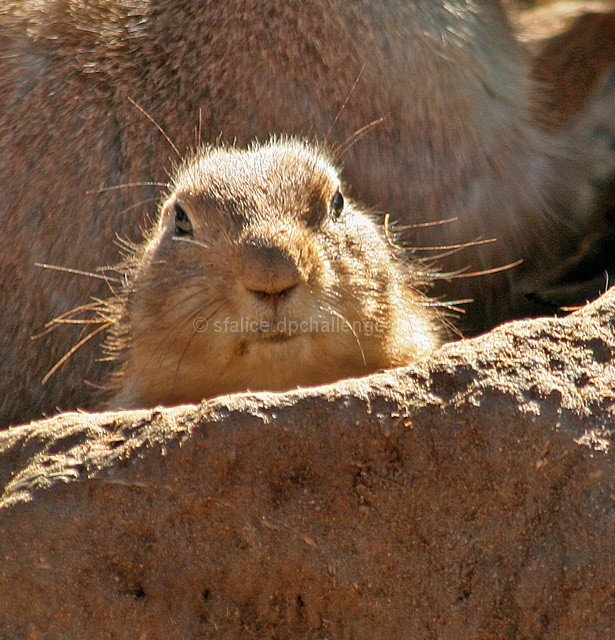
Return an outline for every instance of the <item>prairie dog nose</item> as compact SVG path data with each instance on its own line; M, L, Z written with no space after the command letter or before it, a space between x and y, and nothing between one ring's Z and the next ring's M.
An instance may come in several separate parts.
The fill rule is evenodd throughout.
M275 246L253 242L245 246L243 252L243 269L242 278L244 287L260 299L276 301L284 298L291 293L300 282L301 277L296 263L290 254L282 248Z

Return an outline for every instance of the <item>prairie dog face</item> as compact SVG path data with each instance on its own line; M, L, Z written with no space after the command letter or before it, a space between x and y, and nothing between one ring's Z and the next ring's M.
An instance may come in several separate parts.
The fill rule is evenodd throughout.
M128 407L154 403L171 404L192 401L232 391L264 389L277 390L323 383L404 363L426 353L437 342L430 318L408 281L408 274L373 221L345 196L337 171L322 152L299 141L280 141L244 150L229 148L200 150L182 165L173 180L171 193L161 208L158 223L137 257L120 322L127 336L115 405Z

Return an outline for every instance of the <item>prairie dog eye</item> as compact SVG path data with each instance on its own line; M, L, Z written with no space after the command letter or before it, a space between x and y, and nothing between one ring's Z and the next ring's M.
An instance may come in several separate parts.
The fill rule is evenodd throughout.
M192 235L193 233L192 225L188 216L184 209L177 202L174 206L175 210L175 234L179 236L186 235Z
M344 207L344 199L338 188L335 193L331 200L330 207L333 216L337 219L340 217Z

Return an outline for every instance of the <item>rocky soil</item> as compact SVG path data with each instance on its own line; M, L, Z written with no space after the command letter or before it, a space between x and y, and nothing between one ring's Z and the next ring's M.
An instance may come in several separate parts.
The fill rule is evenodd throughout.
M612 450L615 409L615 293L610 293L566 319L543 319L507 324L482 337L447 345L428 361L403 369L313 390L288 393L231 396L196 406L110 414L67 414L0 433L0 477L3 490L0 513L0 637L7 639L275 639L602 640L615 637L615 460Z

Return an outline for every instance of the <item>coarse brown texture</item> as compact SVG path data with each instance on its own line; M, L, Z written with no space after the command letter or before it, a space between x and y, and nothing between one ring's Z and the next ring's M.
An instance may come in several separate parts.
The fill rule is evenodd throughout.
M256 1L195 3L191 0L8 0L0 6L0 155L0 354L0 421L3 425L61 409L92 406L92 394L103 376L96 337L80 349L44 386L41 379L85 334L85 328L72 325L45 333L45 323L77 306L108 294L104 282L37 267L39 263L92 271L117 262L116 235L136 241L158 195L155 183L164 183L174 152L144 111L164 130L182 154L197 142L234 141L241 145L280 132L325 140L339 150L353 197L410 225L448 220L447 224L408 228L406 240L413 246L430 247L497 239L455 252L437 261L444 270L495 268L523 259L514 269L482 278L458 278L443 284L440 293L450 299L475 298L466 313L466 327L477 330L514 315L538 311L525 297L539 275L576 247L596 195L592 138L577 140L566 130L553 136L539 130L531 116L531 86L526 54L516 41L500 4L492 0L422 0L369 3L356 0L294 0L282 3Z
M556 308L576 304L580 301L593 299L615 275L615 133L613 111L615 103L615 64L612 56L615 51L615 2L601 2L592 7L592 11L603 11L583 15L574 22L568 24L567 30L540 43L534 60L533 75L536 80L536 90L534 94L534 111L536 119L546 131L556 131L572 122L570 135L578 140L585 140L599 170L594 175L595 184L600 185L601 194L595 206L595 216L593 224L587 226L584 237L563 260L535 280L536 287L532 295L544 305ZM577 3L562 3L564 11L578 9Z
M600 80L610 67L615 67L614 51L615 47L615 12L586 14L578 18L566 32L549 39L542 45L533 67L533 74L542 90L544 98L537 106L537 118L544 117L545 113L552 123L559 124L566 122L585 107L589 91L600 84ZM615 11L615 3L610 7ZM596 122L594 126L598 127L600 123Z
M9 639L117 639L178 640L206 638L312 639L513 640L604 640L615 636L615 522L613 436L615 412L615 290L567 319L544 319L507 324L482 337L445 346L431 360L403 369L300 393L233 396L195 406L112 414L71 414L9 430L1 435L0 584L0 636Z

